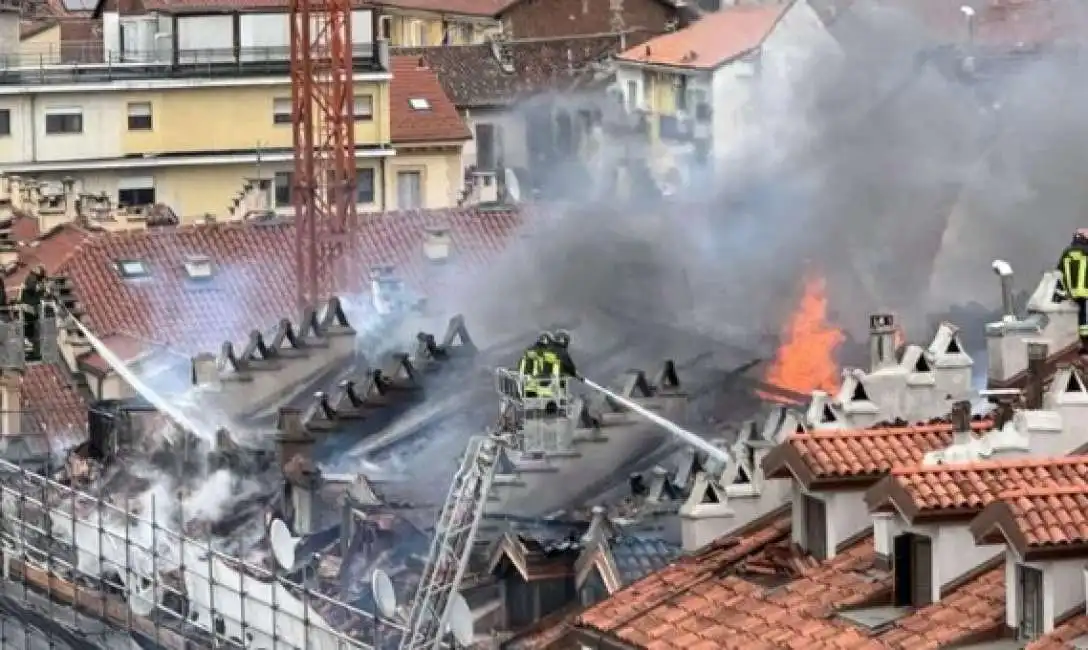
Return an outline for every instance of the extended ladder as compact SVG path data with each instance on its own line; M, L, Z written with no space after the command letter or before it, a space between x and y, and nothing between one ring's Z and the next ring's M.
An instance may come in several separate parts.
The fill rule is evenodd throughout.
M408 631L400 643L401 650L436 649L440 647L449 619L451 598L458 591L468 564L494 476L497 459L501 442L495 435L472 437L438 519L435 534L411 609L407 625Z

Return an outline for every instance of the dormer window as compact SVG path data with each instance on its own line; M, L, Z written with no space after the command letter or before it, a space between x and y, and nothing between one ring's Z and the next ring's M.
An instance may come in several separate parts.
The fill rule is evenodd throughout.
M151 275L147 266L142 260L136 260L129 259L125 260L118 260L116 263L117 268L122 277L126 279L133 279L146 277Z
M214 266L209 257L202 255L195 255L187 258L184 265L187 276L192 280L208 280L214 276Z
M431 105L428 99L424 98L409 98L409 107L414 111L423 111L430 110Z

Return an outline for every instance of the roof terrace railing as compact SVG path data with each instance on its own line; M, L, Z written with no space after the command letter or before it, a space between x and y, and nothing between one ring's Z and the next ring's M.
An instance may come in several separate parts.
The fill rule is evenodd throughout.
M38 84L96 82L154 77L159 78L225 77L242 75L283 74L289 69L290 47L242 47L207 49L174 49L169 46L150 50L107 51L101 42L68 42L59 46L23 47L16 53L0 56L0 84ZM360 43L352 47L356 63L375 64L380 52L374 43Z

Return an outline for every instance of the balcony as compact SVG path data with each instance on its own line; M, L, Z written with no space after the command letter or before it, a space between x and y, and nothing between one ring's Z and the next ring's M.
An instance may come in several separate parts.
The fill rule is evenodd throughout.
M58 47L23 48L17 53L0 56L0 85L37 85L83 83L171 78L177 79L252 76L288 74L290 67L290 47L281 47L174 50L167 48L145 51L105 52L102 42L71 42ZM388 47L385 41L354 45L354 71L359 72L382 72L388 70Z

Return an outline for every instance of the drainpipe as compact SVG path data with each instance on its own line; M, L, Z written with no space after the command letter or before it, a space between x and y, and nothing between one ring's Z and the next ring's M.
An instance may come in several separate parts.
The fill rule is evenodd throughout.
M381 193L381 201L380 206L383 213L387 210L387 194L388 188L386 180L387 172L387 157L382 156L380 160L379 170Z

